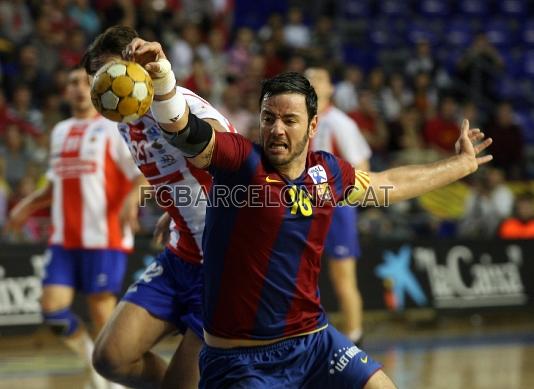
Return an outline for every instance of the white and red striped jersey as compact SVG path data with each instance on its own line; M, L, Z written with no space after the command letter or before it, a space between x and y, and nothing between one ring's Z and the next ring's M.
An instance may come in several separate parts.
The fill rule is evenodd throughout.
M371 150L367 142L361 133L356 123L346 114L334 106L329 106L326 110L319 115L316 135L312 140L312 150L317 151L321 150L329 152L345 160L354 165L370 158L371 154Z
M49 244L57 244L69 248L132 250L133 238L131 229L122 227L119 216L125 199L131 189L131 181L141 174L132 159L128 149L124 144L116 130L116 124L100 116L84 120L73 118L62 121L54 127L51 137L50 162L47 177L53 185L52 206L52 222L53 230Z
M210 188L212 179L208 173L191 165L177 148L169 144L163 136L160 128L152 115L148 114L132 124L119 124L120 133L128 145L137 165L150 184L157 188L164 185L170 188L180 186L191 189L192 198L197 198L202 191ZM201 263L203 257L202 248L202 238L204 227L206 208L206 201L199 201L192 204L188 202L177 204L171 192L161 191L163 199L160 203L161 207L172 217L170 240L168 247L181 258L192 263ZM214 119L230 132L236 132L228 120L206 101L187 88L177 87L184 96L191 112L201 119Z

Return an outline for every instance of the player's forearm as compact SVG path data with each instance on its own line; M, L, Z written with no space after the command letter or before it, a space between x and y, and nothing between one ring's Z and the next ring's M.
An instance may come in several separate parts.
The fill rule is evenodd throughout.
M141 197L140 194L140 187L143 186L150 185L146 179L144 175L138 175L132 182L132 188L129 193L126 200L132 204L138 205Z
M387 170L383 172L370 174L370 181L373 192L373 196L367 196L367 200L370 201L377 199L380 205L384 205L413 198L447 185L460 179L476 171L477 167L476 159L465 155L458 155L437 162L421 165L410 165Z
M52 199L52 185L48 184L42 188L37 190L21 200L10 212L10 219L18 223L23 223L35 212L39 210L47 207L51 205Z

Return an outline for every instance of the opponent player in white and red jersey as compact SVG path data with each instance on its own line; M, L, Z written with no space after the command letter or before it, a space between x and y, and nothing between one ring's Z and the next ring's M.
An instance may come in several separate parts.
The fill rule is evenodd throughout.
M45 323L51 326L62 338L69 347L75 351L91 366L93 343L87 331L79 319L70 309L76 290L87 294L89 313L97 334L110 316L116 304L116 293L120 292L126 267L127 253L133 248L133 236L130 226L137 222L138 186L145 182L116 129L116 124L100 116L91 103L88 74L81 67L69 72L66 94L74 116L57 124L51 133L50 162L46 186L23 199L11 212L10 225L14 228L20 227L32 213L39 209L50 205L53 230L50 239L49 260L46 265L41 303ZM101 387L106 384L95 372L92 376L94 386Z
M207 202L177 205L173 197L178 187L190 189L193 198L211 186L211 175L190 165L182 152L169 145L151 114L147 114L131 125L119 124L118 129L127 144L138 166L154 189L165 187L158 199L166 212L164 216L172 219L170 241L165 249L147 269L138 281L131 286L108 323L97 340L93 361L97 370L108 379L137 388L167 387L196 388L199 380L198 357L203 338L201 309L203 280L202 251L202 240ZM116 58L121 58L123 49L138 35L134 30L123 26L114 26L96 38L84 57L84 65L89 74L93 74L105 63ZM185 97L191 111L211 124L218 131L235 132L229 122L206 101L187 89L176 87ZM161 358L150 350L161 338L178 330L185 334L169 365Z
M342 330L356 345L361 346L362 331L362 299L357 285L356 262L361 253L358 237L357 226L357 207L336 207L333 212L332 221L325 243L324 255L328 258L329 275L341 308L343 325ZM331 103L334 90L328 71L324 68L314 67L306 70L305 74L316 91L318 100L318 112L317 135L310 141L311 149L315 151L326 151L350 163L359 171L368 171L371 149L354 121Z

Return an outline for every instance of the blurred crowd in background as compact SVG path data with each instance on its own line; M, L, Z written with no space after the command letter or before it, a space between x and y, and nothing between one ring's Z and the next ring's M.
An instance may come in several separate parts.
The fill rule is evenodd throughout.
M471 178L416 200L383 209L367 208L360 213L359 226L363 237L392 237L406 239L417 237L534 237L534 210L531 192L534 173L534 6L529 0L429 0L413 1L391 0L309 0L303 1L223 0L0 0L0 226L4 226L10 207L41 184L47 167L49 134L55 124L70 115L63 94L68 69L78 63L91 40L109 26L120 23L135 27L144 39L162 42L180 84L198 93L218 108L245 137L258 139L258 100L260 81L283 71L303 71L309 66L327 67L335 84L333 103L353 118L372 149L371 170L380 170L400 164L429 162L453 153L462 117L469 119L472 127L479 127L494 140L494 163ZM2 240L45 241L47 237L47 214L36 214L18 237L3 230ZM150 233L158 211L144 208L141 215L145 233Z

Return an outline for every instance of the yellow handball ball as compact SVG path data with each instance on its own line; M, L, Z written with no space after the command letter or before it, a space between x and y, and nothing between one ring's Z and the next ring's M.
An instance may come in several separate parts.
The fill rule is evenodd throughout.
M119 60L113 60L100 68L95 75L91 87L91 96L93 104L100 113L105 117L116 122L130 123L136 120L145 114L149 109L154 97L154 91L151 77L143 67L137 63L129 61Z

